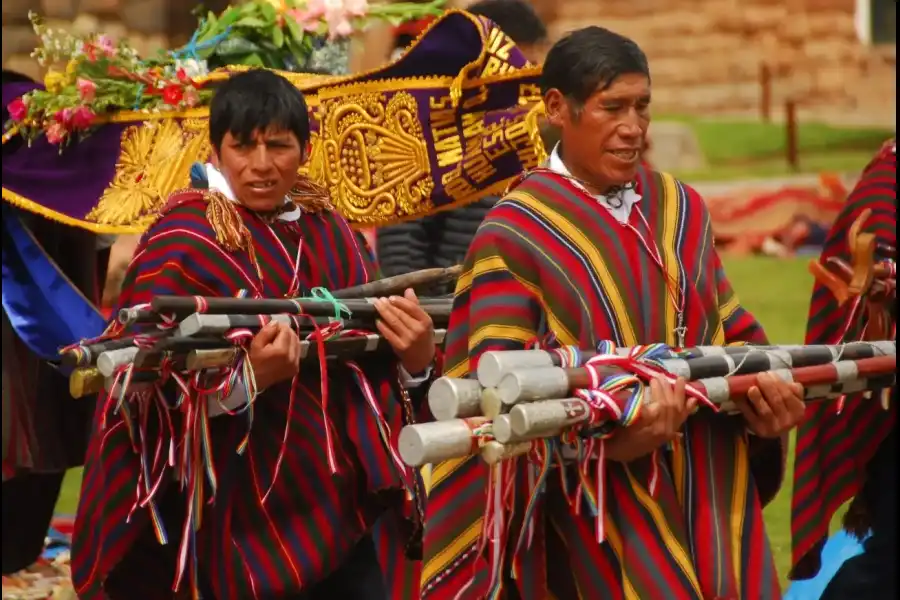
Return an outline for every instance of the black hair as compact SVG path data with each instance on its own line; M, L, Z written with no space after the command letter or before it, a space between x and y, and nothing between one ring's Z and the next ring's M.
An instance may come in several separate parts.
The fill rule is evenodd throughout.
M547 40L548 36L547 28L533 7L526 0L480 0L468 6L465 10L472 14L488 18L493 22L518 45L532 45L541 43Z
M619 76L627 74L641 74L650 77L647 56L633 40L601 27L591 26L567 34L551 48L544 63L540 80L542 94L546 94L550 89L557 89L570 101L580 107L595 93L607 89Z
M229 133L243 143L249 143L254 133L274 126L294 133L301 147L305 147L310 138L310 125L307 105L301 92L285 78L273 72L261 69L255 69L232 76L219 86L211 102L209 122L211 144L219 151L225 135Z

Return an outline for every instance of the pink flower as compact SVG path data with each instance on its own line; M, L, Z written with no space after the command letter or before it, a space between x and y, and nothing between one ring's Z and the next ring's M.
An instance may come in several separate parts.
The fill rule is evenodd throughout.
M182 100L185 105L190 108L197 106L200 102L200 97L198 91L193 87L187 87L184 92Z
M61 143L67 135L67 131L64 125L58 122L55 122L46 128L45 132L48 142L55 145Z
M70 128L74 130L79 129L88 129L93 123L96 116L90 107L86 106L80 106L73 110L69 123Z
M288 11L288 14L304 31L312 33L317 31L320 24L320 20L324 13L324 8L320 11L307 7L307 10L295 9ZM312 0L312 3L317 0Z
M77 78L76 85L80 97L83 102L92 102L96 95L97 87L95 83L89 80L81 78Z
M13 100L7 107L10 117L14 121L19 122L23 120L27 117L28 111L27 105L21 97Z
M359 17L365 16L368 12L368 0L344 0L343 4L344 10L352 16Z
M116 54L116 49L115 42L108 36L101 34L96 37L95 42L95 46L108 56L112 56Z
M329 39L331 39L350 36L353 32L353 28L349 21L345 16L341 15L342 16L334 16L330 19L326 17L328 23L329 35Z

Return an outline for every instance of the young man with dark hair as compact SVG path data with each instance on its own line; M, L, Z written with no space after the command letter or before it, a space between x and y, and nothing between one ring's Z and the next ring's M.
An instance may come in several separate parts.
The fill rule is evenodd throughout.
M797 424L805 412L801 387L763 373L745 399L737 400L741 416L717 415L686 397L685 383L654 380L648 385L653 402L643 406L636 421L593 443L581 463L558 466L544 479L526 457L516 459L513 501L485 498L490 473L480 459L450 461L433 467L426 532L423 598L457 598L704 599L767 600L781 597L779 582L763 526L762 507L779 488L782 468L781 436ZM529 173L489 212L470 247L458 285L446 343L445 376L464 377L472 373L484 351L521 349L533 341L554 338L560 345L590 348L607 339L622 347L662 342L674 347L766 342L760 325L737 301L714 247L708 213L698 193L669 175L644 169L639 158L650 120L651 85L647 58L635 42L598 26L567 34L548 53L541 84L548 120L561 134L547 165ZM509 488L495 479L497 493Z
M172 581L216 600L408 599L418 566L421 502L417 474L394 463L389 431L399 431L412 408L398 386L414 387L427 379L435 350L430 319L409 289L405 296L377 300L379 333L396 349L396 356L355 371L345 365L328 363L324 388L318 365L301 369L299 336L289 327L270 323L257 333L247 349L252 378L239 378L208 425L205 463L192 468L195 486L175 482L185 476L184 447L195 447L207 420L189 415L203 414L193 394L177 405L175 393L164 393L154 407L126 400L128 415L111 411L108 395L102 394L94 419L74 537L73 579L81 599L173 598ZM233 76L220 87L210 107L211 164L205 165L207 188L174 193L143 239L126 274L120 305L144 304L159 294L233 297L244 289L257 298L307 297L312 288L338 289L370 281L372 268L346 221L334 212L324 191L297 175L311 133L307 109L302 94L285 79L269 71L255 70ZM175 457L158 464L134 450L131 426L148 421L140 436L149 447L168 447ZM252 433L244 416L248 398L252 398Z
M462 261L481 221L498 199L496 196L488 196L469 205L410 222L379 229L376 233L378 263L385 275L396 275L420 269L452 266ZM470 5L465 9L468 13L488 18L512 39L528 60L536 64L541 63L548 47L548 33L546 27L530 4L524 0L481 0ZM435 291L441 293L452 293L451 286Z

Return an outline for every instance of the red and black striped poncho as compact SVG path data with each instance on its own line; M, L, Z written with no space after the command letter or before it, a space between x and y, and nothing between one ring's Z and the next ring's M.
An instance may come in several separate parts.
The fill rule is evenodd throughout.
M289 385L273 386L256 400L248 447L240 456L236 450L247 432L247 418L227 414L208 420L218 490L212 499L208 483L196 545L197 564L218 600L245 600L295 595L339 566L366 530L372 532L391 599L404 600L412 597L420 562L405 560L405 544L417 521L416 496L407 492L418 487L417 473L401 473L390 458L371 411L349 369L329 366L329 412L339 473L333 476L328 469L318 370L301 379L291 410ZM292 279L292 264L301 240L300 292L306 295L314 287L337 289L367 282L373 272L366 253L344 219L332 212L305 213L295 222L276 221L270 224L239 205L233 205L250 234L262 278L245 250L224 251L207 216L207 200L202 191L192 190L176 194L142 241L126 274L120 306L149 302L156 295L235 296L242 288L259 297L285 297ZM73 580L81 599L117 598L149 600L171 598L181 531L171 526L168 545L160 546L153 535L153 525L147 508L133 510L140 464L121 414L109 411L106 397L100 397L89 447L73 542ZM376 369L364 368L395 443L404 418L397 388L396 361L387 360ZM175 497L174 504L184 510L185 491L176 489L171 468L164 478L158 498ZM156 426L157 413L150 413L148 427L151 449L165 428ZM288 419L290 427L278 478L273 476ZM169 410L178 441L184 410Z
M779 489L782 465L780 443L748 439L742 419L702 412L690 418L669 456L663 451L627 464L607 463L605 481L604 541L598 544L594 518L585 497L578 515L568 503L560 475L551 473L536 508L528 543L517 553L508 545L501 571L514 573L518 594L524 600L567 599L618 600L627 598L689 600L720 598L751 600L780 598L780 587L763 525L762 506ZM675 310L666 292L666 279L631 230L616 221L597 201L557 174L542 169L526 177L489 214L476 235L459 281L446 344L446 375L459 377L473 371L481 353L491 350L520 349L536 337L553 332L561 344L591 347L606 339L624 347L659 342L674 345ZM754 318L742 308L726 277L714 246L708 213L698 193L671 177L641 168L636 187L642 198L631 213L631 224L656 242L671 276L686 287L687 344L765 343L764 333ZM423 599L450 600L463 586L470 585L463 598L502 598L509 580L492 579L491 567L503 546L479 546L487 503L488 470L478 458L434 464L427 508ZM515 500L501 522L512 524L507 538L514 544L522 528L522 510L529 495L525 459L519 458ZM566 479L570 495L579 482L570 470ZM660 476L654 494L649 483L654 472ZM637 212L641 211L652 233L646 233Z
M895 424L897 408L893 403L886 412L878 400L856 395L847 398L839 415L834 403L817 403L807 407L807 418L797 431L791 525L793 558L792 578L803 579L811 577L820 569L820 554L828 534L830 520L840 506L855 496L861 490L866 465ZM823 265L832 256L851 262L846 233L865 209L872 211L862 230L874 233L879 242L896 247L897 208L896 189L896 142L886 143L866 168L828 234L820 259ZM806 344L833 344L857 339L865 322L857 320L845 334L844 329L851 316L851 301L840 308L831 290L817 282L814 287L809 315Z

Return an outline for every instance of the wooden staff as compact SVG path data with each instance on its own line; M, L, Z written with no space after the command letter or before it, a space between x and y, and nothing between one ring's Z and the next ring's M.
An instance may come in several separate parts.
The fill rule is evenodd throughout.
M187 317L179 323L177 330L179 335L184 337L201 336L222 336L230 331L237 329L248 329L255 332L262 328L268 321L280 323L290 326L294 331L309 333L313 332L309 322L305 319L296 319L286 314L263 315L235 314L202 314L196 313ZM340 320L343 329L366 329L370 324L358 319ZM317 326L323 327L335 322L333 318L329 319L320 317L314 319Z
M558 436L570 428L590 426L592 430L609 427L612 421L589 422L597 417L597 411L586 401L575 397L518 404L507 414L499 415L491 420L490 436L504 445L518 445L538 439ZM808 401L837 397L845 394L889 388L896 385L896 361L892 355L771 371L784 380L804 384L804 398ZM437 461L460 458L474 454L479 444L473 433L471 423L484 426L488 419L475 417L408 426L401 432L401 437L415 442L409 458L425 465L432 456ZM747 391L757 384L756 373L726 377L710 378L693 382L694 386L704 393L725 412L738 411L733 399L746 396ZM627 391L621 391L611 395L621 413L632 395ZM654 401L648 388L644 392L643 403L649 405ZM443 440L443 435L452 435L453 440ZM408 457L401 455L405 462Z
M728 375L753 374L787 368L829 364L839 358L845 361L884 356L893 358L896 354L896 343L892 341L861 342L832 346L788 346L773 350L755 350L739 355L704 356L692 359L671 358L660 360L662 368L672 375L691 381ZM592 387L592 376L587 368L572 368L548 367L513 371L506 374L496 387L498 397L503 404L509 405L543 399L565 397L573 390ZM602 378L622 372L616 368L603 367L597 370Z
M534 368L557 367L563 366L564 362L562 353L551 350L509 350L505 351L488 351L480 356L476 372L478 380L486 389L497 386L504 375L511 371ZM696 358L706 356L733 355L740 355L748 352L751 348L762 349L774 348L772 346L699 346L686 349L677 353L673 351L668 353L668 357ZM579 350L580 356L584 360L594 357L599 353L594 350ZM616 354L626 356L630 353L631 347L616 348Z
M843 395L845 388L848 392L877 388L896 379L885 370L884 360L890 362L890 356L839 363L773 371L788 382L792 380L807 386L804 396L806 400L819 400L822 396L813 398L812 394L824 394L828 397ZM509 411L508 418L512 435L510 439L517 442L559 435L569 428L587 423L594 414L590 404L580 398L569 398L561 400L548 400L516 405ZM737 412L733 399L745 396L749 389L757 385L756 375L741 375L732 377L711 378L693 383L726 412ZM621 411L629 394L621 392L613 396ZM644 404L650 404L652 400L649 390L645 390ZM865 361L880 361L880 363L859 364ZM822 386L828 386L824 393ZM597 426L602 423L590 423Z
M135 335L129 335L113 339L105 340L91 344L81 344L71 349L61 352L60 363L63 367L72 368L86 367L95 365L98 357L104 352L121 349L133 346L135 342ZM172 335L173 330L160 330L144 333L139 336L152 340Z
M112 375L121 367L134 363L137 357L141 357L136 366L143 368L155 368L159 366L158 360L150 356L155 355L164 355L168 353L185 353L195 350L211 350L230 347L229 342L222 338L195 338L174 337L160 339L151 349L142 349L134 346L103 352L97 359L97 367L100 373L107 377Z
M237 351L227 340L220 338L175 337L163 339L150 349L140 349L133 347L106 352L99 357L97 363L98 371L104 376L111 376L121 367L130 364L142 369L158 369L165 358L174 358L184 355L182 362L176 364L176 369L182 363L187 370L224 367L232 364L237 355ZM388 342L378 334L367 334L358 336L350 336L325 341L325 356L335 358L351 358L368 352L381 353L393 351ZM316 348L318 341L300 341L300 360L319 357ZM439 329L434 331L434 342L437 346L443 343L446 330Z
M158 296L153 298L149 309L125 308L120 310L118 319L121 324L127 326L138 324L153 324L162 322L162 315L171 315L179 320L197 312L205 314L240 314L249 315L302 314L321 317L333 317L335 313L335 306L332 302L311 300L227 298L215 297ZM379 315L374 305L375 298L341 300L341 304L349 310L355 318L376 319ZM446 299L420 299L420 304L433 320L443 322L449 320L452 302Z
M373 297L386 297L392 295L402 295L409 288L415 289L436 284L444 284L456 280L462 271L462 265L457 265L447 268L436 268L420 270L405 274L385 278L368 283L339 290L332 292L332 296L337 299L343 299Z
M584 423L594 414L586 401L576 398L568 398L563 400L547 400L516 405L509 412L509 419L512 432L521 440L554 436L572 426ZM855 361L842 361L822 365L776 370L771 372L786 381L800 383L807 387L853 382L857 380L877 380L881 377L890 375L896 368L895 357L883 356ZM720 406L736 398L745 397L749 389L757 385L757 374L747 374L728 377L709 378L692 382L695 387L715 404ZM619 403L628 400L628 393L620 393L614 396ZM645 390L645 402L652 402L649 390Z

